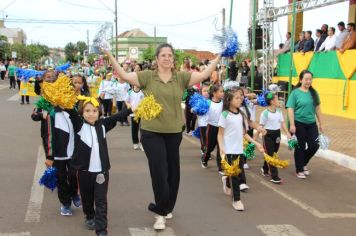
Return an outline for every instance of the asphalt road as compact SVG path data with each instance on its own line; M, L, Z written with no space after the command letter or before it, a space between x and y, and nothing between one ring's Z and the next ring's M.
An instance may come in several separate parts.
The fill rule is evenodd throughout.
M230 198L223 194L221 179L215 166L215 160L211 161L207 170L200 167L198 140L185 135L181 147L181 185L173 219L167 222L166 231L156 233L151 228L155 218L147 209L147 205L153 198L146 156L143 152L134 150L131 145L130 128L118 126L108 134L109 151L112 167L110 173L110 180L108 197L109 207L109 235L124 235L161 235L192 236L229 235L256 236L260 235L309 236L339 236L356 235L356 173L319 158L314 158L310 163L311 176L304 180L295 178L292 153L283 146L280 151L280 156L284 159L290 159L292 163L289 167L280 171L280 176L283 180L283 185L276 185L269 182L267 178L261 176L260 171L262 160L259 154L255 160L249 162L250 167L247 171L247 181L250 189L241 196L246 209L243 213L233 210ZM1 110L0 125L0 236L31 236L94 235L94 233L85 229L83 224L84 218L81 208L75 209L72 217L64 217L59 215L59 204L56 193L40 187L37 182L44 169L43 163L44 158L40 143L40 124L34 122L29 118L34 105L20 105L19 98L14 90L9 90L7 82L0 81L0 104Z

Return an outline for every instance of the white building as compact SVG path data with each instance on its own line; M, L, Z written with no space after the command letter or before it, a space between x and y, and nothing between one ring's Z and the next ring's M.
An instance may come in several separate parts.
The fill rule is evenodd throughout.
M4 25L4 21L2 20L0 20L0 35L3 35L7 37L9 43L11 44L16 43L20 43L25 44L26 42L26 35L24 31L20 28L6 28Z

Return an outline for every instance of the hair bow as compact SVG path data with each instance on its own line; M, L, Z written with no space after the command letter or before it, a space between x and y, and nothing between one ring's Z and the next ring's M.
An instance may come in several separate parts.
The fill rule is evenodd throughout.
M89 102L93 104L95 108L96 107L99 107L99 103L97 99L93 97L87 97L82 95L78 95L80 96L77 96L77 99L85 102L83 103L85 104Z

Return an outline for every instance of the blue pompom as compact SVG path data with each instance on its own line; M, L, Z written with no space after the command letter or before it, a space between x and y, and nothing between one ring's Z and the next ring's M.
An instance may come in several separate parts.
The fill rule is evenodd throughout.
M67 68L68 70L71 66L72 65L68 62L64 64L56 67L55 70L58 72L63 72L67 71Z
M57 169L53 167L50 167L46 169L42 177L40 178L39 183L41 185L43 185L48 188L52 191L57 187Z
M262 93L260 93L257 97L257 102L260 106L264 107L268 106L268 105L265 99L265 95L270 91L267 90L263 90Z
M204 115L208 112L209 108L209 104L206 98L205 98L201 95L198 93L194 93L191 97L189 101L189 104L192 109L192 112L198 115Z
M39 71L31 69L27 69L17 68L16 72L17 76L21 81L28 82L29 79L31 78L42 77L44 73L44 71Z
M230 28L228 28L223 30L222 35L217 36L217 35L214 36L214 40L217 42L221 50L222 51L221 56L226 57L230 57L235 55L239 48L238 47L238 43L237 34Z
M192 132L192 136L198 139L200 139L200 131L199 127Z

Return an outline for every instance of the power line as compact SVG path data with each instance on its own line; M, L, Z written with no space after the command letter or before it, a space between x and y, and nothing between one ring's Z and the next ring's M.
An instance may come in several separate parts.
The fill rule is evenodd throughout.
M18 0L13 0L12 2L7 5L2 9L0 11L3 11L17 1Z
M115 12L109 7L101 0L97 0L100 4L104 6L105 8L113 13Z
M75 20L53 20L35 19L6 19L6 22L14 22L27 23L32 24L30 23L34 23L53 24L101 24L110 23L111 25L111 22L101 21L93 21Z
M75 3L69 2L62 0L57 0L57 1L70 5L78 7L90 9L97 10L105 10L105 11L109 9L104 8L92 7L88 6Z

